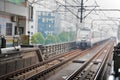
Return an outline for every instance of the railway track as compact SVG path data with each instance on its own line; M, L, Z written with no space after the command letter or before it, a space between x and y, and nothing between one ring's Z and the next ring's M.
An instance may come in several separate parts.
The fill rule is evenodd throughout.
M53 70L53 69L58 67L64 64L69 60L74 58L75 57L79 55L83 52L85 52L89 50L83 51L78 50L74 50L72 51L67 53L57 56L54 58L44 61L34 65L32 65L28 67L18 70L14 72L12 72L8 74L0 76L0 80L11 80L22 79L20 80L25 79L26 79L30 77L31 76L33 76L33 74L44 72L47 73L46 71Z
M82 51L81 52L78 51L77 52L75 51L75 52L73 52L70 54L70 53L67 55L63 57L60 58L60 60L58 62L54 63L54 65L51 65L52 63L50 62L50 64L51 66L47 65L47 67L44 70L42 69L42 72L41 69L36 73L31 76L29 76L29 77L25 78L26 80L34 80L34 79L36 80L36 79L40 79L42 77L43 78L44 75L46 76L46 75L49 75L49 74L54 74L53 72L54 72L54 70L58 69L59 68L63 65L67 63L76 57L79 56L80 54L84 54L85 55L84 53L85 53L89 51L89 49L88 50ZM45 64L46 65L46 64ZM51 73L52 72L52 73Z
M66 65L70 62L77 57L81 57L85 55L91 50L93 49L94 48L91 49L89 49L81 52L75 53L73 53L73 55L66 57L62 62L58 63L57 63L54 65L50 67L44 68L46 69L41 71L39 70L40 71L36 73L32 73L34 74L28 77L23 79L30 80L45 80L45 78L49 77L51 75L55 74L55 72L57 69L61 69L62 67L62 66ZM95 48L97 47L93 47Z
M77 57L81 57L87 54L89 51L94 49L95 48L97 48L95 47L91 49L90 49L83 51L78 50L74 50L70 52L57 56L54 58L52 58L48 60L41 62L37 64L33 65L30 66L19 70L2 76L0 76L0 80L19 80L17 79L22 80L45 80L45 77L49 76L55 73L55 70L60 69L61 69L60 66L61 68L64 64L68 64L68 62L70 62Z
M87 54L89 53L87 52L91 52L89 51L93 49L94 48L90 49L83 51L74 51L63 56L55 59L52 61L51 61L48 63L38 67L26 72L18 74L17 76L13 76L13 77L9 79L14 80L19 79L32 80L45 80L45 78L49 76L54 74L56 70L62 69L61 68L62 66L67 64L77 57L81 57ZM95 48L97 47L93 47Z
M97 79L102 80L99 76L101 75L102 71L103 69L104 71L104 66L107 61L107 59L108 59L110 54L108 53L112 50L113 46L112 47L113 43L109 44L108 44L104 47L98 51L97 52L93 57L83 63L84 64L80 67L65 79L66 80L99 80Z
M35 80L39 78L41 80L40 78L42 78L40 77L44 78L42 77L50 74L54 74L54 71L58 69L60 69L60 67L64 65L65 64L66 64L73 59L81 55L82 56L87 54L92 48L90 49L88 49L84 51L79 51L81 50L74 51L70 53L66 54L68 55L63 56L58 59L57 57L57 59L50 62L46 64L31 70L29 71L31 72L27 72L17 76L12 77L11 79L21 79L19 78L29 80L34 80L35 78ZM25 76L26 75L28 76Z

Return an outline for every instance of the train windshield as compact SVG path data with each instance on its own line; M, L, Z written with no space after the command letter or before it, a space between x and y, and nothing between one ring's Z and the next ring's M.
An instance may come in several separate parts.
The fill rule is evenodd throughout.
M90 30L81 30L79 33L79 39L82 40L86 40L90 38Z

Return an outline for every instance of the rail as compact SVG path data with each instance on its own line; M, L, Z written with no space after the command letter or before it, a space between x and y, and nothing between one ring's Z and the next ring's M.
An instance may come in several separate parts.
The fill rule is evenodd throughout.
M75 79L77 75L81 73L82 74L81 72L84 71L85 68L89 65L90 65L91 61L92 61L96 58L97 60L97 56L98 58L101 54L101 50L102 52L107 46L109 44L105 44L107 45L105 46L96 53L98 54L96 54L91 58L85 62L83 64L81 67L78 67L80 68L75 71L65 79L68 80L74 80L74 77ZM85 78L79 78L79 80L83 80ZM99 72L101 69L100 69L97 74L96 77L96 79ZM78 80L77 78L76 80ZM101 66L101 68L102 68L102 67ZM87 71L87 73L88 73L88 72ZM85 77L85 76L84 75L84 77ZM91 79L90 78L90 80L91 80ZM95 80L95 79L94 78L94 80Z
M55 56L56 55L58 55L62 53L68 52L74 49L76 49L76 42L67 42L65 43L54 44L46 45L38 45L38 46L40 49L42 53L45 60L49 59Z
M86 51L78 52L77 51L77 55L75 52L72 53L73 55L72 54L70 58L70 55L68 59L66 59L60 63L56 64L53 66L39 73L35 74L32 76L31 76L25 80L35 79L48 73L52 71L53 71L66 63L70 61L76 57L81 54L83 54L89 51L90 50L84 50ZM76 55L75 56L75 54L76 54Z
M53 72L58 68L64 65L65 64L69 63L70 62L77 57L80 57L81 55L81 57L87 54L91 49L87 49L87 50L75 53L76 52L74 52L70 54L69 52L70 56L66 55L69 57L65 58L67 57L64 57L65 59L61 61L61 62L54 65L50 67L49 67L46 69L37 73L36 73L33 75L25 79L28 80L35 80L44 76L50 73L50 72ZM95 48L95 47L94 46L94 48ZM72 54L72 55L71 56L71 54ZM51 74L52 74L53 73L51 73Z

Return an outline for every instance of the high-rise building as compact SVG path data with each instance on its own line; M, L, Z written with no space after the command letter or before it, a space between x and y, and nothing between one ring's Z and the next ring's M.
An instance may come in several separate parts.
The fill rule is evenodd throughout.
M33 6L34 10L33 21L29 22L30 32L30 36L31 36L36 33L39 32L41 32L45 38L47 34L52 34L50 35L58 34L61 30L61 16L60 18L61 15L60 14L56 12L52 12L52 11L44 7L39 6L41 5L34 4Z
M47 34L53 35L58 33L59 32L60 24L58 24L57 21L59 20L55 20L59 17L55 15L57 15L57 14L47 11L37 11L37 16L36 14L37 18L37 32L41 32L45 38ZM56 19L56 17L57 17L57 18ZM57 23L57 26L56 24ZM57 31L56 32L56 30L57 30Z

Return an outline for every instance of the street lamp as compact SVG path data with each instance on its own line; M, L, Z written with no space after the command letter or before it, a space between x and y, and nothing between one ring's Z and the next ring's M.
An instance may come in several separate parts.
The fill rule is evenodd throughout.
M30 43L30 39L29 41L30 35L30 31L28 31L28 46Z

